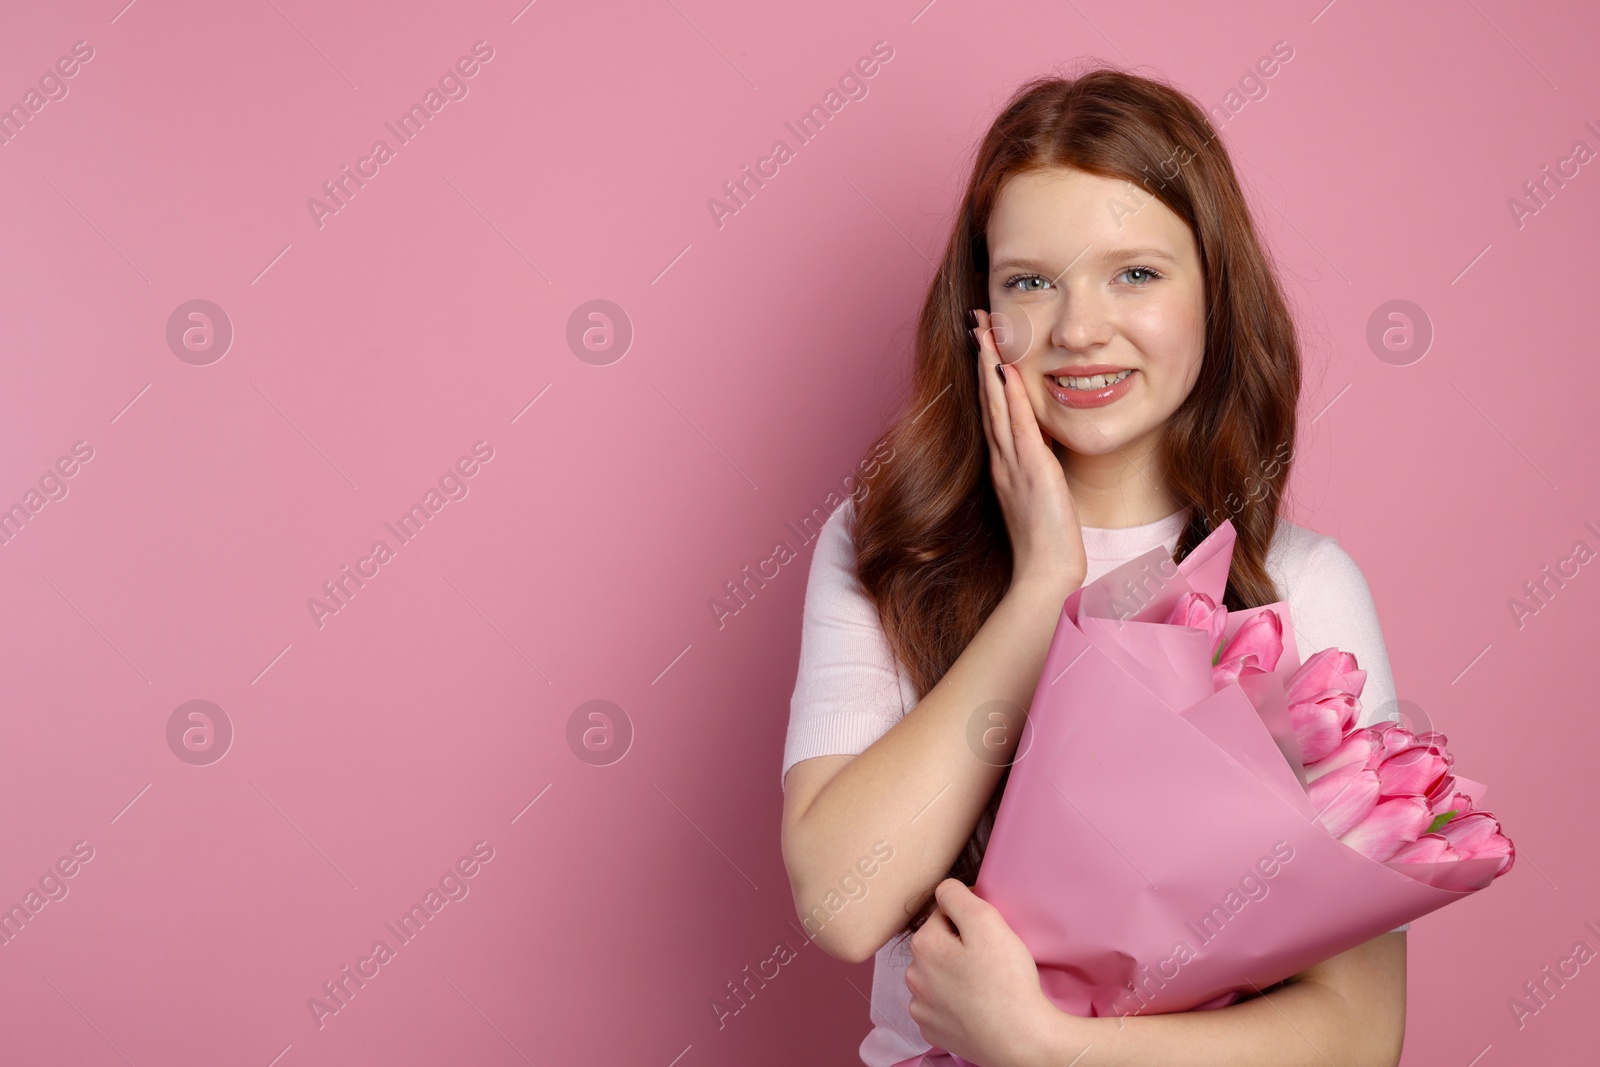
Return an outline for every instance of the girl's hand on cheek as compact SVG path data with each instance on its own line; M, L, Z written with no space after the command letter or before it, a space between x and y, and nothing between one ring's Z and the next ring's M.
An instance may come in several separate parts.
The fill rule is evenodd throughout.
M988 313L980 309L972 312L973 332L978 349L977 371L984 432L989 447L991 476L1013 549L1012 587L1033 586L1058 591L1063 599L1082 584L1088 565L1075 505L1053 439L1047 436L1035 417L1027 387L1017 365L1003 366Z
M1037 968L1027 949L996 909L959 881L948 877L934 889L938 907L911 939L912 959L906 970L906 983L912 994L909 1013L929 1043L985 1067L1024 1067L1038 1062L1062 1013L1049 1002L1041 988Z

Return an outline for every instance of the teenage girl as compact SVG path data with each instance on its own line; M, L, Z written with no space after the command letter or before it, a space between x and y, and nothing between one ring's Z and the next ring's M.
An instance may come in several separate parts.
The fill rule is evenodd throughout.
M807 582L800 663L783 763L783 854L806 933L838 959L875 962L871 1024L859 1052L867 1067L913 1066L933 1045L987 1067L1139 1064L1143 1067L1393 1067L1404 1035L1406 928L1383 934L1235 1005L1203 1012L1090 1019L1063 1013L1046 999L1031 955L997 910L971 892L1010 758L981 758L968 741L982 708L1029 706L1066 595L1157 544L1181 559L1224 519L1238 532L1225 601L1230 610L1287 600L1302 656L1332 645L1353 653L1366 673L1363 726L1395 697L1386 650L1363 572L1334 540L1278 517L1292 462L1301 372L1296 331L1221 141L1193 99L1162 83L1108 69L1070 79L1040 78L1021 86L987 132L919 320L909 404L886 438L891 449L821 529Z

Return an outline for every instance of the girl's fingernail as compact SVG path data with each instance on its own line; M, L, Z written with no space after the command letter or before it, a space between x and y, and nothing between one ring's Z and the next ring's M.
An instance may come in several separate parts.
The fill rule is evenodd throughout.
M1003 369L1003 364L996 363L996 369L1002 383L1004 384L1007 380Z

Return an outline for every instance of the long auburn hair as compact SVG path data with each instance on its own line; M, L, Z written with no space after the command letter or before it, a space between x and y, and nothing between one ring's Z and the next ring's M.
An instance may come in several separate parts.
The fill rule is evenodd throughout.
M966 309L988 307L986 227L1004 181L1022 172L1062 166L1132 182L1184 219L1195 236L1202 262L1206 298L1205 349L1197 382L1164 427L1160 459L1169 492L1191 511L1173 556L1180 561L1223 519L1232 519L1237 535L1224 601L1234 611L1280 599L1265 566L1291 464L1301 373L1297 333L1271 263L1261 246L1229 157L1203 110L1183 91L1149 78L1102 66L1072 78L1036 77L1017 88L980 143L959 212L919 313L910 394L886 436L898 461L876 467L856 498L853 526L857 579L875 604L890 647L914 684L919 700L943 677L1005 594L1011 575L1013 553L990 473ZM1006 768L949 876L973 886L1010 768ZM909 921L907 932L923 925L935 905L930 895Z

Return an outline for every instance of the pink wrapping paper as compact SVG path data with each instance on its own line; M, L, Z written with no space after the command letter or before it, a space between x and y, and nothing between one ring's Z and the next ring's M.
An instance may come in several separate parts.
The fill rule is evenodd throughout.
M1129 562L1066 599L973 891L997 907L1036 959L1044 992L1058 1008L1085 1017L1163 1013L1224 1006L1478 890L1493 880L1498 859L1392 866L1366 858L1315 824L1283 695L1284 683L1300 663L1286 604L1267 605L1284 617L1285 654L1276 671L1214 691L1204 631L1160 624L1182 593L1195 589L1221 602L1236 534L1226 521L1179 565L1160 548ZM965 1060L936 1048L899 1066L966 1067ZM1257 609L1228 614L1230 636Z

